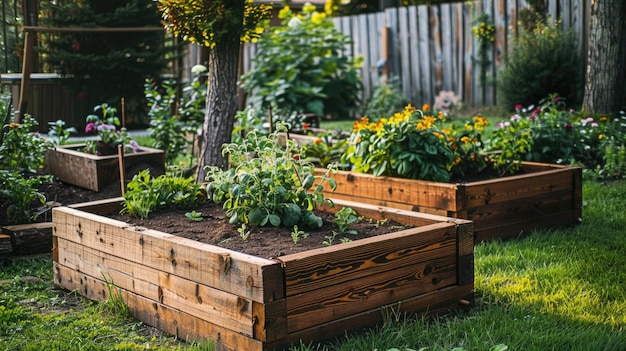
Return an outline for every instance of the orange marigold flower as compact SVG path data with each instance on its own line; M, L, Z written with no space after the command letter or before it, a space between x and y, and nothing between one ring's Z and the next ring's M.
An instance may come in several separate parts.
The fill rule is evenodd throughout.
M319 144L323 143L323 140L321 138L317 138L314 140L314 144Z
M17 123L10 123L9 127L11 128L15 128L21 126L21 124Z
M466 144L470 142L472 140L467 136L463 136L460 140L461 142L466 143Z
M426 103L422 105L422 111L427 112L425 111L430 111L430 105L427 103Z

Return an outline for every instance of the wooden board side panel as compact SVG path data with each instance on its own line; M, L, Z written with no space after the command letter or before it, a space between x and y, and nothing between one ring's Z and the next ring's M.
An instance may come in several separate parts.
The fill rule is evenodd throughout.
M147 267L124 259L91 249L63 239L57 239L58 263L71 269L96 279L105 279L120 288L185 312L200 319L206 320L242 334L252 336L253 332L252 301L182 278Z
M237 333L209 322L197 318L186 313L122 289L119 292L134 318L138 319L149 325L153 326L183 340L194 341L192 340L210 339L215 340L222 350L241 350L264 351L263 342ZM79 273L55 262L54 267L54 278L56 284L68 290L77 291L89 299L103 301L109 297L107 282Z
M283 298L284 294L283 288L284 284L282 269L278 262L267 260L160 232L139 227L130 227L126 223L68 208L55 208L53 211L54 235L67 240L114 256L123 257L133 262L188 279L259 302L267 302Z
M330 176L337 182L337 187L333 192L328 188L325 189L327 196L331 197L340 196L350 196L358 198L362 201L369 203L382 199L387 199L394 202L408 204L412 206L418 204L423 207L430 208L434 211L457 211L456 204L456 186L453 184L430 182L391 177L375 177L368 174L364 174L341 171ZM316 174L320 174L326 170L316 170Z
M481 182L467 183L466 188L465 200L467 203L467 209L483 205L509 201L519 200L561 191L571 191L574 187L574 179L575 169L556 169L537 173L506 177L495 180Z
M296 343L300 340L313 340L320 342L337 337L337 330L346 331L351 331L374 326L391 317L402 315L406 313L413 314L433 315L439 313L447 313L451 311L469 307L473 302L474 287L472 283L464 286L454 286L431 292L395 303L361 313L342 318L320 325L290 333L285 341L288 343ZM267 347L277 347L281 345L275 343L270 343Z
M381 273L351 282L346 282L298 295L287 297L288 325L289 333L329 322L337 318L341 318L410 298L455 285L457 280L457 261L453 253L442 253L442 257L423 262L419 262L412 266L397 270L388 274Z

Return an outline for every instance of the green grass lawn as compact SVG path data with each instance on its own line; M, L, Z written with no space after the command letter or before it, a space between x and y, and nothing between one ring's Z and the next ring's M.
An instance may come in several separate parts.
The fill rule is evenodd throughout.
M429 319L390 315L382 327L359 333L347 335L325 344L315 343L293 347L292 351L327 350L494 350L498 349L521 350L626 350L626 182L603 183L585 180L584 185L583 224L570 228L543 230L529 233L516 240L488 242L477 245L475 252L475 270L476 302L470 311ZM121 308L113 303L94 303L70 294L71 299L52 284L52 261L50 255L37 258L7 261L0 272L0 350L159 350L213 350L211 343L187 343L165 336L146 336L142 324L123 314Z

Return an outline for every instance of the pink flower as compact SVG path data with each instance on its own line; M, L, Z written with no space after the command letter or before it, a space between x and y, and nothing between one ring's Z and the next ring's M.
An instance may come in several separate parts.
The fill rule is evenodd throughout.
M510 118L511 121L516 122L520 120L521 120L521 116L517 114L513 115Z
M535 120L537 117L537 115L535 114L533 114L529 116L530 121L531 120Z
M520 110L523 108L522 104L516 104L515 107L515 109L519 111Z
M85 128L85 132L88 133L95 132L97 129L97 127L95 123L91 122L87 124Z
M572 124L568 123L566 124L565 125L565 129L567 130L571 130L573 128Z

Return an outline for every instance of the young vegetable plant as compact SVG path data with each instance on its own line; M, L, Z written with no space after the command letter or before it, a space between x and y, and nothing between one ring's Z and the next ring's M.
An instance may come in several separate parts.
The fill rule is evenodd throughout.
M203 220L202 213L194 210L190 211L192 212L187 212L185 213L185 217L193 221L197 221L198 222Z
M346 234L354 235L358 234L356 230L352 229L349 229L349 226L360 219L357 214L352 208L348 207L344 207L335 214L335 224L339 227L337 231L333 230L331 236L326 236L326 240L322 242L323 245L328 246L332 245L335 239L339 236L348 235ZM339 239L341 243L346 242L351 240L345 236Z
M299 239L308 237L308 233L299 229L297 225L294 225L293 230L291 233L291 237L295 245L296 244L297 244L299 240Z
M283 147L278 142L278 133L286 131L285 126L279 125L275 133L266 136L252 130L240 143L225 144L222 153L228 156L232 167L226 171L215 167L207 167L207 196L213 201L222 205L232 224L249 224L259 226L268 225L290 227L297 225L303 228L317 228L322 226L322 219L313 213L315 207L329 201L324 196L322 191L326 182L333 191L337 185L328 175L332 168L323 176L313 176L314 165L300 157L303 148L288 139Z
M200 201L201 186L195 183L194 178L180 178L163 175L155 178L152 178L148 169L142 171L131 180L128 185L128 190L124 193L124 198L122 212L126 212L136 217L143 218L147 218L150 212L160 208L173 207L184 209L192 207Z

